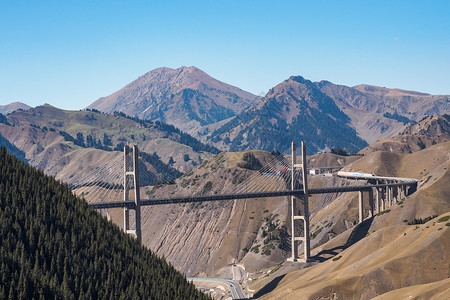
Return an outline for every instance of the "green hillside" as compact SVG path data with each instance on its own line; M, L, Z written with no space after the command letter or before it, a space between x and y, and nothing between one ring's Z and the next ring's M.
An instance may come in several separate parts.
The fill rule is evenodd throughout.
M209 299L196 290L193 284L187 282L182 274L177 271L163 259L158 257L92 209L83 201L75 197L68 187L10 155L3 146L0 152L0 299L130 299Z

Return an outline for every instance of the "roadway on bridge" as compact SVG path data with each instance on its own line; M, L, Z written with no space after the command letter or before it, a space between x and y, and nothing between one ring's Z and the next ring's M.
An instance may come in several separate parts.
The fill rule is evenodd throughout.
M231 294L232 299L248 299L248 297L243 290L238 281L234 281L225 279L215 278L187 278L188 281L194 281L213 282L225 284L228 286Z
M257 193L227 194L209 195L199 196L195 196L164 198L157 198L141 200L140 202L140 206L184 203L213 201L236 200L241 199L264 198L272 197L293 196L301 197L304 193L302 189L296 190L274 191L255 192ZM373 188L379 188L389 186L396 186L417 184L417 180L415 179L405 178L409 180L402 181L394 183L365 185L337 187L315 188L308 189L308 194L338 193L357 191L366 191ZM136 202L132 201L114 201L110 202L99 202L89 203L90 206L96 209L110 208L123 207L134 208ZM371 177L371 179L384 178L388 178L390 177ZM398 178L390 178L394 180Z

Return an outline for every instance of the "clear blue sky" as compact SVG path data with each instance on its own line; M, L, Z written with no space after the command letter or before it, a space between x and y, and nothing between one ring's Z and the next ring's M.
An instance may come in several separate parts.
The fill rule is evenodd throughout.
M148 71L163 66L174 68L193 65L220 80L256 94L266 91L291 75L301 75L313 81L326 80L349 86L364 83L395 88L411 89L434 94L450 94L450 1L218 1L113 1L0 1L0 105L19 100L33 106L48 103L64 109L82 109L100 97L109 95Z

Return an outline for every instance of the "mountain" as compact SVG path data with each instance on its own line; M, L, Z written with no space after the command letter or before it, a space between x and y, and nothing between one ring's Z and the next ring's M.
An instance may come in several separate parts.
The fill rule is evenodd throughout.
M7 151L13 155L17 156L15 157L23 161L26 161L25 157L25 153L16 147L0 134L0 146L1 146L5 147Z
M211 77L204 72L195 67L182 67L177 69L163 68L158 68L143 75L120 90L106 97L101 98L87 107L109 113L120 111L132 116L137 116L142 119L157 120L174 125L184 131L195 134L200 127L227 119L237 114L258 101L259 97L235 87L219 81Z
M349 87L342 85L337 85L327 81L321 81L314 83L321 91L331 97L335 103L351 120L352 127L355 128L359 135L370 144L382 138L388 138L404 130L407 125L417 122L427 115L442 115L450 113L450 95L432 95L424 93L366 85L358 85L353 87Z
M421 135L431 137L436 137L442 135L450 135L450 115L446 114L442 116L429 116L424 118L418 123L408 127L400 135Z
M31 107L26 104L19 102L15 102L5 105L0 105L0 114L6 115L19 109L26 110L30 109Z
M0 299L81 299L85 298L102 299L106 298L123 299L211 299L195 289L194 285L186 281L185 277L165 261L147 249L141 246L139 242L122 231L88 206L86 202L74 196L67 186L18 160L12 156L2 147L0 151L0 163L1 169L0 188L0 266Z
M377 151L387 151L397 153L411 153L439 143L450 141L450 115L444 115L442 116L427 116L417 123L413 125L409 125L404 131L399 134L389 138L384 138L379 140L367 147L359 151L359 154L366 154Z
M356 152L368 144L358 136L356 131L350 125L351 119L339 109L332 99L321 91L314 83L299 76L293 76L271 89L258 105L241 113L211 133L208 140L219 148L234 151L249 149L257 149L270 151L276 149L284 150L289 147L291 140L304 140L308 142L308 153L314 153L318 151L333 148L344 148L351 152Z
M26 111L17 111L6 116L6 121L0 124L0 134L15 146L25 153L25 157L30 164L68 183L72 183L79 178L79 174L94 172L102 168L110 162L122 159L123 145L129 143L139 144L140 151L149 154L146 158L152 163L147 164L148 172L152 174L153 180L161 176L168 179L173 179L180 175L180 171L186 171L199 164L203 160L210 157L219 150L203 144L189 135L182 132L173 126L158 122L144 121L128 117L122 113L110 114L101 113L97 111L65 111L46 104Z

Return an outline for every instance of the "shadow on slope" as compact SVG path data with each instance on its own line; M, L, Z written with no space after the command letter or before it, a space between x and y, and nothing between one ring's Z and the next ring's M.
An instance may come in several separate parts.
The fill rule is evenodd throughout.
M322 250L314 256L312 257L315 261L322 262L328 260L344 250L358 242L364 238L368 233L374 218L372 217L365 220L354 228L352 232L344 245L335 247L331 249Z
M257 299L262 296L271 292L276 288L279 282L283 279L286 274L284 274L275 278L261 289L257 291L251 299Z

